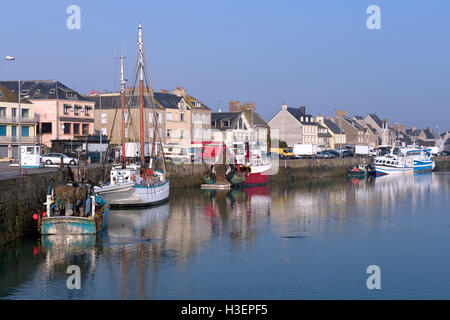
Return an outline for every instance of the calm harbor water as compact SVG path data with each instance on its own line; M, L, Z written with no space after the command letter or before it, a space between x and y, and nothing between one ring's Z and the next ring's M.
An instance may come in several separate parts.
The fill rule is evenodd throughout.
M450 173L431 173L401 177L384 177L369 181L348 180L328 181L300 186L275 185L230 191L181 190L173 192L169 204L142 210L111 211L107 228L101 236L65 238L50 237L20 240L0 247L0 298L20 299L306 299L348 298L352 299L405 298L450 298ZM67 269L71 264L81 267L81 290L69 290L66 285ZM368 290L366 267L377 264L381 269L381 290Z

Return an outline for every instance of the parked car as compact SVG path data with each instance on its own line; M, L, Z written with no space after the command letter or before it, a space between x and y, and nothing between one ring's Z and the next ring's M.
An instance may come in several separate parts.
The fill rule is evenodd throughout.
M64 154L60 153L48 153L41 156L41 161L46 165L50 165L55 164L57 165L61 163L61 157L63 160L63 164L68 165L75 165L79 162L76 158L70 157Z
M334 150L328 150L324 151L326 152L332 156L332 158L335 158L340 157L340 153Z
M441 156L450 156L450 150L445 150L441 152Z
M329 153L328 155L328 153L324 151L319 151L321 152L316 152L318 153L314 156L317 158L329 158L331 157Z
M343 158L350 157L354 157L354 153L350 150L343 150L342 152L342 156Z

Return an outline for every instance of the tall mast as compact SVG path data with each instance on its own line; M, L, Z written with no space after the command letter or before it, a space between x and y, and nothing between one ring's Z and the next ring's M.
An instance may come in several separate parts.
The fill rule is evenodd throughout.
M146 165L145 164L145 153L144 124L144 97L143 99L144 93L143 82L144 78L143 47L142 26L143 25L139 24L139 34L138 38L139 54L139 76L140 108L140 153L142 166Z
M126 84L124 76L124 61L125 57L121 55L120 59L121 63L121 99L122 119L122 168L126 168L126 163L125 144L125 84Z

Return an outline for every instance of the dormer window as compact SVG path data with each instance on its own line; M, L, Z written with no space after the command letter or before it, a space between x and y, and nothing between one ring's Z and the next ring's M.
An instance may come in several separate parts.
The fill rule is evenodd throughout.
M301 122L305 121L304 120L303 116L301 116Z
M35 95L40 95L41 91L41 89L37 89L35 92Z
M197 101L195 101L195 106L196 108L200 108L200 103Z
M181 111L185 111L185 105L184 100L181 100L180 103L180 109Z
M53 88L49 90L49 94L55 94L56 90L57 89Z
M223 120L222 123L223 128L224 127L228 127L229 125L229 121L227 120Z
M66 92L66 98L69 99L75 99L76 97L76 93L74 92Z

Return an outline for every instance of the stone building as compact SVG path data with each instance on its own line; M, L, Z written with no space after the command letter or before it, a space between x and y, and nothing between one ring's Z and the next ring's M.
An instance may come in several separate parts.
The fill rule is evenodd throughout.
M318 144L318 127L312 116L306 113L306 108L302 106L298 108L289 107L285 104L283 104L280 111L268 122L271 131L277 130L279 134L279 141L285 141L290 148L295 144Z

